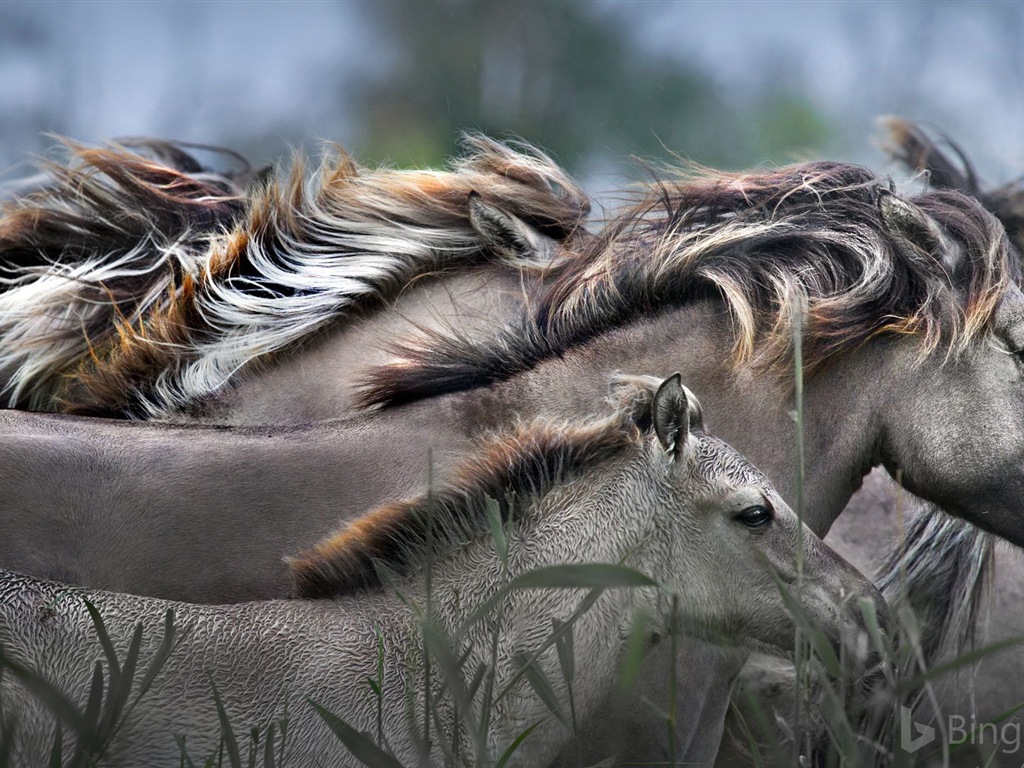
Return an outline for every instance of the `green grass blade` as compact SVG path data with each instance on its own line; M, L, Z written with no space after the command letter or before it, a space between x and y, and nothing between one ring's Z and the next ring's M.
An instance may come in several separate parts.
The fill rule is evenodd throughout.
M276 768L274 748L275 738L275 725L272 721L269 726L264 744L264 768Z
M94 666L90 687L89 695L83 719L87 723L88 732L79 733L74 754L70 766L85 765L90 762L94 752L102 747L102 734L98 733L99 722L102 708L104 687L103 668L101 662L97 660Z
M369 736L357 730L322 706L311 700L308 702L320 716L331 730L354 757L369 768L403 768L400 762L393 756L376 745Z
M521 673L538 697L555 717L568 727L570 723L564 712L555 692L543 670L537 663L535 658L522 658L520 662L522 664Z
M136 697L136 702L146 693L173 652L175 644L176 629L174 623L174 609L168 609L164 618L164 634L160 645L140 683Z
M221 728L224 747L227 751L229 760L232 768L242 768L242 762L239 748L235 735L219 693L213 680L210 678L210 683Z
M427 638L431 657L438 665L442 673L445 687L450 691L459 710L468 713L471 703L466 692L462 670L466 657L457 658L451 651L450 643L438 630L435 626L424 626L424 632Z
M485 510L495 548L503 565L507 564L508 552L508 544L501 515L500 504L494 499L490 497L485 497Z
M139 621L135 626L124 662L121 666L121 670L116 689L111 681L111 688L109 692L101 733L106 738L112 737L116 731L121 714L125 711L130 698L140 651L143 632L143 624Z
M195 764L188 753L186 746L186 737L175 733L174 738L179 750L181 765L190 768L196 768Z
M564 627L570 626L591 608L603 593L603 588L595 588L589 592L573 614L564 624L562 629L552 633L541 645L532 652L529 659L531 663L535 661L552 645L557 641L560 632L564 631ZM512 689L523 675L522 670L507 682L494 700L495 704L503 699Z
M620 671L619 682L620 693L627 694L633 690L641 670L648 645L650 618L648 614L638 611L633 616L630 632Z
M119 682L121 669L116 652L114 648L104 621L100 614L91 601L83 599L84 604L94 625L95 630L108 663L110 674L110 691L115 690Z
M908 680L901 681L897 687L896 691L901 694L913 691L924 683L939 677L964 666L968 666L987 656L1019 645L1024 644L1024 637L1018 637L1004 640L962 655L944 664L935 667Z
M525 740L539 725L540 721L530 726L517 736L515 740L506 748L495 765L495 768L504 768L517 749Z
M77 708L55 687L42 677L21 664L5 656L3 647L0 645L0 667L4 668L14 675L25 688L48 708L58 719L66 724L77 734L91 733L91 728Z

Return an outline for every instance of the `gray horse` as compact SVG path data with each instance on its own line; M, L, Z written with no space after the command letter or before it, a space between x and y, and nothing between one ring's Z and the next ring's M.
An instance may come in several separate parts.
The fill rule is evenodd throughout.
M434 663L432 764L480 748L493 761L527 728L536 727L514 754L514 765L543 766L568 747L572 734L519 672L525 659L535 658L565 709L583 726L613 689L637 611L654 618L648 648L676 615L686 633L786 654L795 636L777 582L799 595L806 611L835 646L869 632L860 600L871 602L885 623L886 604L873 585L813 536L757 470L724 443L704 433L700 406L675 376L663 382L642 377L616 382L617 411L604 419L561 426L540 420L482 442L455 470L451 484L427 495L381 507L291 562L298 593L333 599L276 601L209 607L73 589L0 571L0 648L10 661L41 673L75 702L85 702L94 665L105 653L91 633L85 598L97 608L115 639L125 642L136 619L153 625L170 608L183 635L158 677L105 748L104 765L159 765L179 759L175 735L185 735L190 753L202 756L217 750L217 714L209 689L215 684L237 731L266 730L291 698L288 759L298 765L354 764L306 700L315 701L363 732L378 732L395 755L409 765L424 751L420 715L424 710L422 606L431 605L433 624L462 649L461 667L469 678L488 668L494 679L459 703L451 692L468 687L469 679L443 679L441 665ZM14 765L42 765L51 749L55 720L45 707L9 673L0 679L0 740L13 740ZM593 605L580 614L580 591L524 589L536 569L566 563L622 563L654 579L640 589L599 590ZM556 621L571 620L578 665L569 685L551 643L544 643ZM704 763L717 747L722 722L711 723L712 733L696 731L688 721L700 718L698 705L679 712L680 730L693 736L690 754ZM489 515L500 516L506 526L507 555L494 534ZM381 680L381 710L374 707L366 679ZM503 606L472 618L496 594ZM798 546L804 548L802 579L795 566ZM510 686L510 695L489 700L489 694ZM682 678L702 677L699 670L681 670Z
M635 206L613 217L598 237L556 231L553 242L540 237L552 230L509 214L515 200L490 200L508 226L481 228L514 252L536 248L555 262L540 295L512 308L513 329L492 338L474 331L467 340L442 328L403 358L374 373L366 402L397 405L367 420L357 464L332 463L329 480L358 496L351 504L339 499L338 516L351 516L382 499L398 497L421 484L427 446L434 445L437 471L443 475L471 435L522 416L544 413L570 418L588 412L599 393L592 382L612 370L683 371L719 417L718 430L755 460L788 498L798 497L789 353L794 312L802 317L804 346L804 504L813 530L825 533L869 468L877 463L901 472L908 487L1019 544L1024 534L1016 501L1023 487L1024 381L1012 354L1024 346L1024 299L1016 283L1016 263L1002 227L973 200L950 192L904 200L862 168L822 163L742 175L709 174L654 186ZM44 493L68 502L41 509L31 475L11 470L4 481L5 530L25 529L28 541L0 554L7 565L31 560L37 572L104 568L75 556L138 515L135 494L168 522L155 547L125 545L102 578L114 578L124 559L159 548L186 565L196 561L187 548L176 549L177 536L245 530L254 510L271 521L276 474L247 471L254 488L233 500L229 449L194 453L193 433L133 425L95 427L84 421L55 428L80 434L84 440L40 445L27 438L44 422L11 416L6 429L25 432L17 453L20 468L56 460L62 471L49 474ZM343 410L351 404L354 374L381 357L365 349L366 339L340 330L315 342L322 360L338 349L353 349L348 375L310 377L302 349L283 357L287 385L247 391L244 380L218 417L230 422L238 404L265 421L287 395L304 404L285 419ZM149 398L165 369L148 363L147 324L126 327L125 356L97 354L75 390L81 408L114 411L138 390ZM322 465L297 467L297 447L286 489L324 487ZM234 551L262 552L264 564L282 555L284 534L273 532ZM210 486L228 500L216 521L192 513ZM40 553L36 530L75 531L71 545ZM303 531L288 531L311 542L326 532L319 516ZM372 232L378 237L407 233L378 219ZM258 307L259 285L274 287L249 274L256 286L246 294ZM166 480L152 478L163 460L174 468ZM230 435L203 430L208 447ZM140 370L141 389L120 374ZM423 439L401 440L403 423ZM194 470L201 479L196 497L188 478ZM129 382L129 390L103 386L103 381ZM462 207L464 222L470 222L468 193ZM401 467L394 478L376 468ZM229 557L215 567L241 567ZM924 575L941 574L940 562ZM282 441L267 440L268 453Z
M365 170L341 152L327 156L313 185L306 182L301 161L283 181L264 174L211 174L176 145L154 141L128 147L87 148L69 143L70 161L46 166L52 181L4 203L0 211L0 392L11 407L167 418L203 403L245 374L265 371L273 357L338 329L344 320L394 304L415 284L432 284L438 275L450 278L429 304L382 314L387 330L398 334L458 314L464 332L478 324L488 329L522 303L523 294L563 257L554 246L578 241L590 202L566 174L540 152L516 150L481 137L470 137L466 155L450 172ZM296 405L264 388L272 413L254 414L251 423L287 423L311 420ZM292 400L303 401L304 382L280 381ZM365 338L350 340L353 349L366 350ZM334 366L347 362L335 347ZM140 156L142 150L162 161Z

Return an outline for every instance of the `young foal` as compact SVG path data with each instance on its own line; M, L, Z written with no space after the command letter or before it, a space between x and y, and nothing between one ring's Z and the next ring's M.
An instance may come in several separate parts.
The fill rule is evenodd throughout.
M484 441L436 494L380 508L291 562L298 594L333 599L277 601L210 607L62 587L4 572L0 581L0 645L7 657L39 671L78 702L84 701L98 648L82 598L95 604L114 638L127 636L137 616L152 622L173 607L182 638L151 690L127 719L102 760L107 766L168 764L179 756L173 735L185 733L190 753L201 756L216 749L216 712L209 685L215 683L237 733L266 726L281 715L286 695L291 698L288 757L294 765L339 764L340 744L306 702L315 700L362 732L381 730L388 746L408 765L422 753L418 726L425 708L422 620L418 611L429 604L434 625L462 649L462 671L471 677L497 659L493 686L477 686L456 722L450 691L467 681L446 680L434 662L432 763L443 762L445 743L469 755L485 707L491 714L482 747L493 759L530 725L540 723L514 754L517 765L545 765L570 743L571 730L559 722L518 672L531 653L562 701L571 696L548 638L556 621L567 621L581 605L579 589L505 588L540 567L564 563L621 563L650 576L663 588L605 589L572 626L576 658L587 660L574 671L571 694L576 720L582 724L613 687L637 610L655 616L654 629L661 633L674 605L683 631L717 641L739 642L778 653L789 651L795 636L775 579L800 592L806 609L833 643L865 629L856 597L872 601L884 616L885 603L872 585L801 525L764 476L731 448L704 432L700 407L676 375L661 383L645 377L617 380L618 407L611 417L570 426L539 421ZM52 715L7 674L0 681L5 727L18 765L43 765L53 739ZM366 679L377 676L378 648L383 655L383 708L379 716ZM487 509L499 510L508 540L507 558L501 556ZM483 621L470 619L478 607L497 595L501 598ZM804 550L802 587L794 565L801 532ZM720 735L720 722L714 732L695 735L715 747ZM509 695L484 699L510 685ZM432 542L434 562L425 557Z

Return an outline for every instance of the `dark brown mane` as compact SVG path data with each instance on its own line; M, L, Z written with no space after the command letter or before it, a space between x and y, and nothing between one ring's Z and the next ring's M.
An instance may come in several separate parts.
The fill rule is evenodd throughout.
M475 388L504 380L615 328L703 297L718 297L726 303L735 324L735 364L750 362L765 370L782 370L790 364L792 311L801 304L805 309L803 347L808 376L831 358L849 351L880 334L917 334L925 355L944 342L957 352L988 327L999 298L1016 274L1003 228L976 201L955 192L927 194L905 203L864 168L839 163L819 162L748 174L704 173L696 178L657 184L635 205L620 213L565 269L538 308L498 337L471 344L460 337L435 334L399 349L404 359L367 375L363 405L395 405L442 393ZM885 201L928 216L941 236L903 232L885 217Z
M933 140L922 127L912 122L894 117L882 119L882 124L888 133L888 140L883 147L891 157L914 172L926 172L929 186L937 190L953 190L974 197L1002 223L1011 241L1020 253L1024 253L1024 184L1020 178L997 188L987 188L983 186L969 158L961 148L948 137L940 134L940 141ZM949 151L944 151L939 144L945 144ZM956 155L955 161L948 153Z
M487 506L497 501L503 522L523 508L524 503L541 497L557 486L593 470L598 465L635 448L640 435L627 410L621 410L611 418L581 427L556 426L540 421L503 437L486 440L455 470L452 480L436 493L385 506L365 515L311 550L290 561L296 595L311 598L346 594L381 585L381 568L401 577L423 566L429 519L436 550L440 551L461 539L477 537L488 530Z
M0 274L101 257L109 259L140 249L139 271L146 265L144 250L188 237L194 248L205 246L204 235L230 227L244 213L244 185L249 169L237 175L211 173L183 149L171 142L138 138L97 148L63 141L69 158L65 161L46 161L42 167L47 180L28 193L0 203ZM117 284L106 287L116 295Z

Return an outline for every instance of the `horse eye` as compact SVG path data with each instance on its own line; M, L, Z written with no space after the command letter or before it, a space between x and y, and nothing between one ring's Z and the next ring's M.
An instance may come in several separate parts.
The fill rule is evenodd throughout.
M773 519L773 515L772 510L765 506L761 505L755 505L745 509L737 515L735 519L747 526L754 529L764 528L771 523Z

